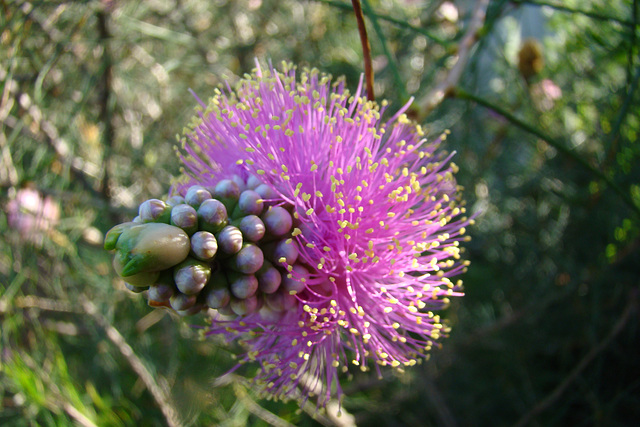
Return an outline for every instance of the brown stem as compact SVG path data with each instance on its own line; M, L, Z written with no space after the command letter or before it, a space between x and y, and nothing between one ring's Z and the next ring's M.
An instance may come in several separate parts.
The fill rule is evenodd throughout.
M359 35L361 40L363 53L365 75L366 83L367 99L372 101L375 100L373 83L374 85L374 78L371 55L371 49L365 25L364 18L360 2L359 0L352 0L353 7L356 17L358 25Z

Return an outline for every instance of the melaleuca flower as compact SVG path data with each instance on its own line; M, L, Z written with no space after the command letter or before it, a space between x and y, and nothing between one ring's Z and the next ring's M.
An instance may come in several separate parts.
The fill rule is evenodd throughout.
M207 104L198 99L201 105L183 140L184 177L172 190L172 196L198 209L198 219L213 217L193 241L206 242L209 253L228 248L206 284L204 304L217 309L206 334L222 334L246 348L242 361L260 363L256 381L266 395L281 399L305 397L315 390L320 406L341 393L338 374L354 365L363 370L410 366L426 356L447 332L436 311L448 305L450 297L462 296L462 283L451 279L467 268L459 256L468 219L453 175L457 168L440 146L443 137L428 142L420 126L410 121L404 113L408 105L384 122L382 118L388 104L379 105L363 98L362 81L352 96L341 79L333 84L330 77L313 70L300 73L285 64L282 71L259 68L239 81L234 88L219 89ZM244 259L236 254L250 242ZM219 215L225 207L230 220ZM179 303L189 300L185 294Z
M45 234L53 230L60 218L60 209L58 204L52 197L43 195L30 185L27 186L17 191L15 198L8 203L6 209L8 224L11 228L17 230L22 238L26 239L37 245L42 245Z

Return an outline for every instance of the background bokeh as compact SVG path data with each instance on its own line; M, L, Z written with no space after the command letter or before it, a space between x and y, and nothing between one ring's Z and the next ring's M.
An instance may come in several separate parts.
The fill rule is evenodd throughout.
M386 371L381 381L372 373L355 372L344 380L343 416L336 418L337 402L319 414L311 401L305 406L259 399L246 379L255 367L247 366L232 375L224 375L234 364L234 350L215 339L201 340L187 321L148 307L142 298L127 291L111 269L110 256L101 249L103 235L111 226L133 217L142 200L163 196L181 169L173 150L195 104L189 88L204 98L226 80L232 83L255 63L288 61L345 77L354 89L363 70L361 45L350 2L336 1L253 0L43 1L0 0L0 425L91 426L224 425L497 426L632 425L640 419L640 333L638 311L640 275L640 63L638 2L629 0L470 1L390 0L363 1L374 60L376 98L390 100L393 110L415 96L412 113L433 138L450 128L445 148L455 150L469 210L479 212L465 256L472 264L464 279L467 294L444 313L453 332L427 362L402 372Z

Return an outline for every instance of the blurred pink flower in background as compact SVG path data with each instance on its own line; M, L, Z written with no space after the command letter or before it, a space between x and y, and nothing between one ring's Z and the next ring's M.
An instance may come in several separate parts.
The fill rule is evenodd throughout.
M56 225L60 217L60 209L58 204L51 196L44 196L32 186L30 185L17 191L16 196L7 205L6 210L9 227L18 231L22 237L36 244L41 245L43 241L44 234Z

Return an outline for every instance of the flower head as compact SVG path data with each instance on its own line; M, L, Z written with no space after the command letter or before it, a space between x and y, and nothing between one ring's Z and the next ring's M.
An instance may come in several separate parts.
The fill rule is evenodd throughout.
M52 229L57 223L60 217L60 208L56 201L49 196L44 196L31 186L29 185L18 190L15 197L8 203L6 208L8 223L10 227L17 230L22 237L36 244L41 245L44 238L44 234Z
M361 369L411 366L426 355L447 331L436 311L446 306L450 297L462 295L462 283L451 278L466 269L466 263L459 260L465 227L469 222L453 174L457 168L439 146L442 139L427 141L420 126L410 121L402 110L385 122L381 119L388 105L367 101L362 93L362 81L354 94L350 94L343 81L332 82L330 77L313 70L300 72L285 64L282 70L257 68L252 75L246 75L234 89L216 90L215 96L199 110L183 141L185 178L172 189L173 197L194 198L197 188L214 188L222 204L237 213L238 204L224 202L240 196L219 190L217 184L233 182L241 193L252 189L259 197L261 223L265 224L255 241L268 261L256 272L258 285L248 279L230 290L234 295L252 295L244 299L231 297L231 310L225 308L230 295L224 286L216 286L210 306L221 306L206 333L222 334L246 347L243 361L257 361L261 367L256 379L266 394L278 398L293 398L319 391L319 404L325 403L334 394L341 395L338 373L356 365ZM251 224L246 232L237 224L245 241L256 228ZM269 282L267 270L277 279ZM252 215L244 212L243 222Z

